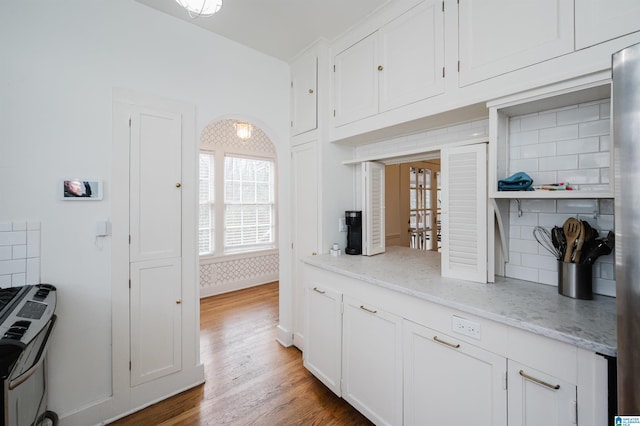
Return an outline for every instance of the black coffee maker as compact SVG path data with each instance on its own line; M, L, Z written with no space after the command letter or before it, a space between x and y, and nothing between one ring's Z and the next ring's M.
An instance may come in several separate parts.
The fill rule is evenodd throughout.
M345 211L346 224L348 232L347 237L347 246L345 249L345 254L358 255L362 254L362 211Z

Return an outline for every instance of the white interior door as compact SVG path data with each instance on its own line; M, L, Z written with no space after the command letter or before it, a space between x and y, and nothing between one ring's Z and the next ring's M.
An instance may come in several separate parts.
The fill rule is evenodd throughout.
M180 114L145 108L134 107L131 114L130 129L130 287L131 351L131 385L135 386L177 371L181 370L181 233L181 168L182 122Z
M293 193L292 197L293 239L293 304L294 322L293 327L294 345L303 350L304 342L304 287L303 283L301 258L316 254L318 250L318 157L317 140L294 147L292 151L292 179Z

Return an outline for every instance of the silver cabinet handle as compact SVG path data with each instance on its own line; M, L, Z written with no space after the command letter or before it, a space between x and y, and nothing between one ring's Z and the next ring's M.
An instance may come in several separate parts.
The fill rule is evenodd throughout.
M375 314L377 313L377 310L374 310L367 308L363 305L362 306L361 304L360 309L370 313Z
M318 293L323 294L327 293L325 291L321 290L316 287L315 287L312 289Z
M437 337L439 336L434 336L433 340L434 339L437 342L446 345L455 349L459 348L460 346L460 344L452 344Z
M520 370L519 373L522 377L526 379L546 387L552 389L552 390L556 390L560 389L560 385L553 385L551 384L531 376L526 374L523 370Z

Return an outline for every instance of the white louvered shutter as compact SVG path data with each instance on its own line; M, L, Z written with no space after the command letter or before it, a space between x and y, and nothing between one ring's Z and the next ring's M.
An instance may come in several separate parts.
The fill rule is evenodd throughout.
M477 144L445 149L441 151L442 200L442 276L464 279L483 283L487 283L487 210L486 177L487 170L486 159L486 144Z
M385 252L385 165L380 163L372 162L362 162L363 198L363 255L369 256Z

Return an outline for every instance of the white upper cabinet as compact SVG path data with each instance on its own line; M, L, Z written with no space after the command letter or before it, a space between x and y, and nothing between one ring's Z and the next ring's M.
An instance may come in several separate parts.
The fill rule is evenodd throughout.
M317 128L317 93L318 89L317 78L317 56L312 53L307 53L296 60L291 66L291 135L297 135Z
M377 31L337 54L334 59L334 85L335 89L334 104L335 125L338 126L421 100L444 92L443 68L444 64L444 33L442 1L426 0L382 27Z
M378 110L378 42L377 33L374 33L334 57L334 85L335 89L334 104L335 126L344 124L376 114Z
M441 1L426 1L416 7L385 26L379 32L380 63L383 68L379 74L379 100L380 110L384 111L414 102L444 92L444 80L443 75L444 59L443 14Z
M575 17L576 49L580 49L640 30L640 2L636 0L575 0Z
M464 86L572 52L574 47L574 19L573 0L487 0L480 2L472 0L459 0L459 30L460 86Z

